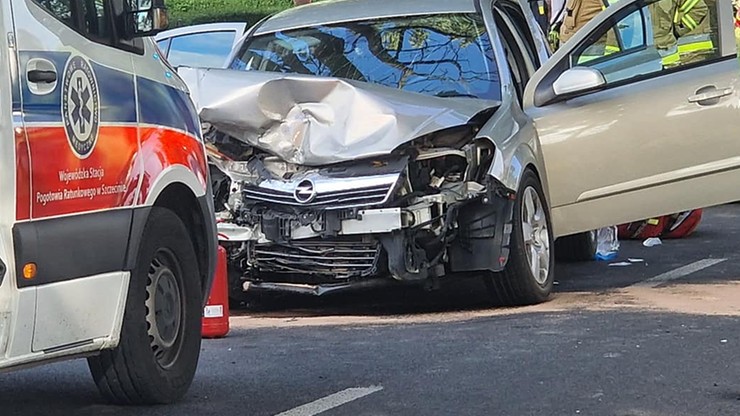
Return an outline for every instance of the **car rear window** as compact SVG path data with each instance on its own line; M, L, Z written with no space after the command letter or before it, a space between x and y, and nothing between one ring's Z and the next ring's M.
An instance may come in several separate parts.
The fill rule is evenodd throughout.
M459 96L495 100L501 100L500 82L491 41L480 16L476 14L448 14L442 15L400 17L369 21L357 21L310 27L261 35L248 40L230 65L231 69L316 75L356 80L429 95L442 96Z

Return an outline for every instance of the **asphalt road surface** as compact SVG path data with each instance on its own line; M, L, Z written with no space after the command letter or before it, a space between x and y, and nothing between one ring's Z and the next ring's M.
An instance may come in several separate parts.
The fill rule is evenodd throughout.
M488 307L479 281L450 281L435 293L407 288L390 288L321 299L287 296L265 299L254 309L235 312L228 338L204 341L199 369L193 385L184 401L174 406L130 409L104 405L99 398L83 361L66 362L0 375L0 415L278 415L282 416L335 415L601 415L631 416L740 415L740 271L740 203L707 210L697 233L686 240L664 241L664 245L645 249L639 242L623 241L619 260L642 260L620 268L605 261L557 265L557 292L549 303L532 307L509 309Z

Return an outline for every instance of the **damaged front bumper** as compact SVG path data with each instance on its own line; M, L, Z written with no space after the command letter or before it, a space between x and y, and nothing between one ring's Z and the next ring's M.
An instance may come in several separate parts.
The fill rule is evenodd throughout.
M491 240L497 236L502 243L505 233L500 218L506 218L509 199L494 194L498 189L493 181L486 185L464 178L464 165L453 163L446 159L463 160L464 153L446 153L436 150L427 155L417 155L412 163L407 157L384 158L322 168L305 168L287 165L278 159L264 158L257 162L250 160L240 180L232 182L229 209L222 212L218 226L220 241L229 248L231 261L242 272L244 290L276 290L320 295L350 288L376 286L389 276L398 281L418 281L441 276L450 271L496 270L503 266L500 250L492 249ZM435 176L434 162L437 168L448 166L446 172L455 171L455 175ZM487 242L482 250L479 241ZM501 201L497 206L490 200Z
M345 236L381 233L388 233L399 230L410 224L405 220L400 208L382 208L380 209L365 209L350 213L329 212L307 225L301 225L300 220L293 222L284 219L280 220L271 215L264 221L265 227L268 231L267 235L262 231L263 227L262 223L249 226L240 226L223 222L219 227L219 236L224 241L253 241L259 244L324 237L327 233L324 231L328 229L334 230L331 235Z

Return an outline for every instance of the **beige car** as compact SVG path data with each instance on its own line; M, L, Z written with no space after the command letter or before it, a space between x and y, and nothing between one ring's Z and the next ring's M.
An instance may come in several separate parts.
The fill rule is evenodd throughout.
M704 62L665 69L653 38L651 1L621 0L608 8L550 57L543 35L524 0L411 0L336 1L294 8L274 16L250 29L233 53L229 70L182 70L204 123L214 129L205 136L218 150L211 154L221 244L228 247L235 291L284 290L318 294L388 282L422 283L462 275L483 276L494 300L511 305L546 301L553 286L554 239L588 238L599 227L740 199L740 144L737 123L740 118L740 69L736 57L730 2L719 2L711 12L713 52ZM611 42L608 55L602 38Z
M740 196L737 184L740 179L740 72L733 32L732 6L730 2L718 1L710 12L717 23L710 34L716 51L703 61L666 70L650 55L656 52L645 42L644 25L634 28L649 15L649 8L638 6L655 2L620 1L587 26L551 58L529 82L524 98L524 109L536 124L546 166L553 227L556 235L561 236L602 226L733 201ZM622 40L631 46L624 51L576 66L591 40L613 28L622 34L629 30L631 38Z

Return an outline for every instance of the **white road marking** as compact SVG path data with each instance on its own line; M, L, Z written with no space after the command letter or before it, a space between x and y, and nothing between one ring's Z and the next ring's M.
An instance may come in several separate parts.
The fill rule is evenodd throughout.
M678 268L637 283L631 286L638 287L647 287L654 288L664 283L681 278L701 270L726 261L728 259L722 258L720 259L703 259Z
M276 415L277 416L313 416L337 407L379 391L384 388L381 386L369 386L371 387L349 388L306 404Z

